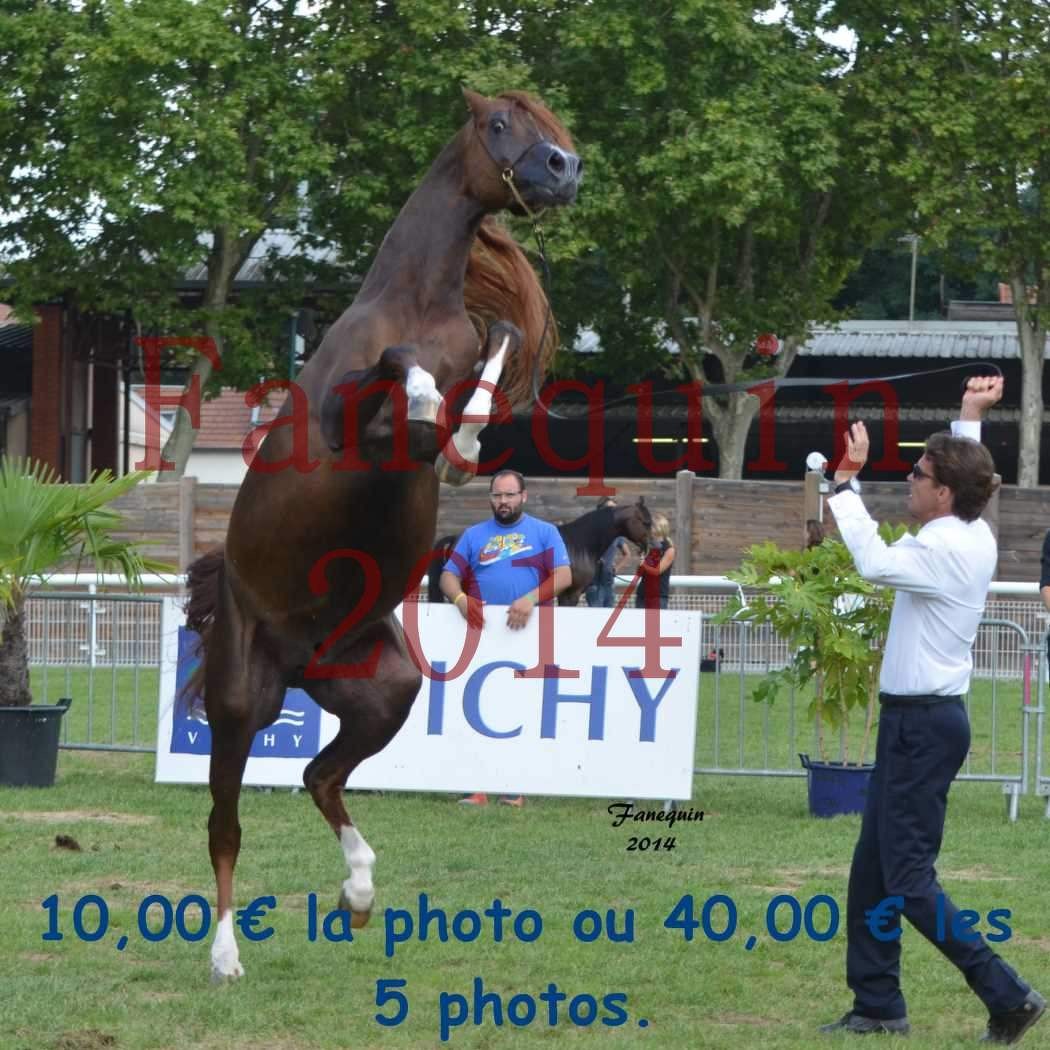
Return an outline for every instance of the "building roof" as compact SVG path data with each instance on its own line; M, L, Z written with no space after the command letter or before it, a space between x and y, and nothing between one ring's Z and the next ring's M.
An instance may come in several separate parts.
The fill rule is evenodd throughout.
M20 349L25 350L32 349L32 325L19 323L9 319L0 319L0 351Z
M801 356L927 358L990 360L995 359L1015 359L1020 357L1017 329L1014 322L984 322L920 321L914 322L850 321L832 327L818 328L799 351ZM1043 356L1050 358L1050 339Z
M225 387L217 398L202 401L200 415L201 426L193 450L241 450L244 439L251 430L274 419L284 399L284 391L274 391L266 402L256 410L246 404L244 392ZM159 388L163 397L177 397L183 392L183 386L164 385ZM145 400L145 386L136 384L132 391ZM165 405L161 411L170 410L173 406Z

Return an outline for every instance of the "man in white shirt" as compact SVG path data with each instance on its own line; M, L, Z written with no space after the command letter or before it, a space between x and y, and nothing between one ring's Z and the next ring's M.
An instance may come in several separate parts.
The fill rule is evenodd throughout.
M889 896L901 900L900 913L958 967L991 1014L984 1040L996 1044L1015 1044L1042 1014L1047 1003L970 928L952 926L958 910L939 886L934 867L943 834L948 791L970 748L970 729L962 697L968 691L972 667L971 650L997 560L996 540L980 516L996 487L992 457L980 442L980 421L985 411L1002 397L1002 377L982 377L969 380L962 402L961 419L952 424L952 434L933 434L910 476L909 510L922 526L918 533L886 546L861 500L856 476L868 457L868 436L862 422L854 424L847 435L847 454L835 473L835 491L827 504L863 578L897 589L880 676L880 713L875 763L850 874L847 909L847 982L855 996L852 1010L822 1032L908 1033L907 1009L900 987L900 938L881 940L868 928L867 914Z

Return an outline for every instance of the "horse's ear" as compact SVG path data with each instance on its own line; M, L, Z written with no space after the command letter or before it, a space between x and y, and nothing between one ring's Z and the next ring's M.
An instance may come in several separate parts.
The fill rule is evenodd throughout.
M482 95L464 86L462 89L463 96L467 104L470 111L475 118L481 118L486 115L490 106L489 100Z
M637 503L638 506L643 507L645 506L644 497L640 495L638 498Z

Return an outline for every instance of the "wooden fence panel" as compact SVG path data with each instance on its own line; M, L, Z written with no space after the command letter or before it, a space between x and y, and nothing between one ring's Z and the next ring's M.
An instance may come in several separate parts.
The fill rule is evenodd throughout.
M691 550L679 553L675 571L719 575L737 566L748 545L771 539L784 546L801 546L803 539L803 480L778 482L696 478L692 485L689 530ZM184 569L187 549L198 555L223 541L238 486L200 483L182 490L192 492L194 529L191 548L187 546L179 522L190 519L183 505L180 513L180 483L144 484L117 502L129 521L122 535L139 538L149 554ZM1050 524L1050 488L1021 489L1009 485L1002 490L999 502L999 580L1039 580L1042 541ZM529 481L528 511L558 524L572 519L596 507L597 497L576 495L586 480L577 478L536 478ZM443 489L436 536L455 533L489 516L488 479L479 479L459 489ZM653 478L607 479L621 504L643 495L651 509L667 514L675 530L676 478ZM906 482L865 482L864 501L877 521L908 522ZM829 534L836 535L833 517L825 508L824 523Z

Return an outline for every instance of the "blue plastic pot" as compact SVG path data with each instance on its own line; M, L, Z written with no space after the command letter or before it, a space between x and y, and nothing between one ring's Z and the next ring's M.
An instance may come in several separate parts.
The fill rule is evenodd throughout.
M807 772L809 807L811 815L826 818L841 815L862 814L865 806L872 765L859 766L811 761L808 754L799 753L799 759Z

